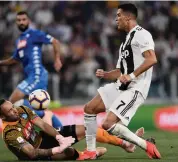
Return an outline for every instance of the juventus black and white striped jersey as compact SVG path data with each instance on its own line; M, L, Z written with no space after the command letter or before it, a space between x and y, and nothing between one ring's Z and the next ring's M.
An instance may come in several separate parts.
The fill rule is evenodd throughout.
M141 65L144 61L143 52L147 51L148 50L154 50L154 42L152 36L148 31L141 27L142 26L137 25L128 33L125 40L121 45L119 51L119 57L116 68L120 68L122 74L129 74L131 73ZM144 98L146 98L147 97L151 81L152 74L152 70L153 68L152 67L143 73L139 76L134 79L131 83L125 84L121 84L119 88L121 90L125 90L129 88L133 88L141 92Z

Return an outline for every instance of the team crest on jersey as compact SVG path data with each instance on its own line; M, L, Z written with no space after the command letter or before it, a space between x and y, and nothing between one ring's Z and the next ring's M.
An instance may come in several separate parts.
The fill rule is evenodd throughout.
M27 43L27 40L20 40L18 43L17 48L19 49L25 47L26 47Z
M27 114L23 114L20 116L24 119L27 119L28 115L27 117Z

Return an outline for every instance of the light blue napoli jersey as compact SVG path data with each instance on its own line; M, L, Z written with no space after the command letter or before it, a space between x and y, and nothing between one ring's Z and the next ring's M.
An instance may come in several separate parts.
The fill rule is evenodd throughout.
M14 53L12 57L17 60L21 62L23 64L24 72L24 80L20 83L18 84L17 88L23 92L24 94L28 95L32 92L37 89L42 89L47 90L48 80L48 73L46 69L44 67L42 63L42 45L45 44L51 44L53 39L53 37L43 32L38 30L28 29L20 35L16 42L16 48Z
M24 74L25 78L30 78L38 80L44 73L48 73L47 72L42 63L42 45L44 44L48 44L52 43L53 37L41 31L32 29L28 29L24 32L23 32L17 40L16 43L16 48L14 53L12 57L17 60L21 62L23 65L24 70Z

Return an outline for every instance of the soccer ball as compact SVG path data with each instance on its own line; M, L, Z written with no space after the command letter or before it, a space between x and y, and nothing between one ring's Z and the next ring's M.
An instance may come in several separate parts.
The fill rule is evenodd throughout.
M47 109L50 103L50 97L47 91L40 89L33 91L29 96L29 102L32 107L37 110L42 110Z

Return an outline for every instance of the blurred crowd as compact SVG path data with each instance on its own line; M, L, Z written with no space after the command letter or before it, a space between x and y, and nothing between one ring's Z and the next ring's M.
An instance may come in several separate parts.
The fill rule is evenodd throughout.
M31 28L35 28L40 29L50 34L61 41L61 56L63 64L63 67L61 71L58 75L60 79L59 91L62 98L79 97L84 97L93 96L96 92L97 88L105 83L105 81L101 79L100 80L95 77L95 69L100 68L106 70L110 70L116 67L115 66L118 58L118 51L120 43L125 36L125 33L118 33L115 21L117 8L118 5L125 2L113 1L98 1L94 2L88 1L46 1L42 2L18 1L4 2L0 1L0 59L5 59L12 55L16 38L20 35L15 23L16 14L18 11L25 10L28 12L31 19ZM151 97L161 97L163 98L171 96L171 78L172 74L177 76L178 56L178 44L177 40L178 36L178 2L166 1L145 1L140 2L136 1L135 3L139 10L138 17L138 21L140 25L151 32L155 41L155 49L158 60L158 63L154 69L152 84L149 95ZM14 73L21 72L21 66L16 66L13 68L9 67L0 67L0 96L8 96L12 91L12 77ZM55 73L53 66L53 52L51 46L44 46L43 49L44 62L45 66L51 74Z

